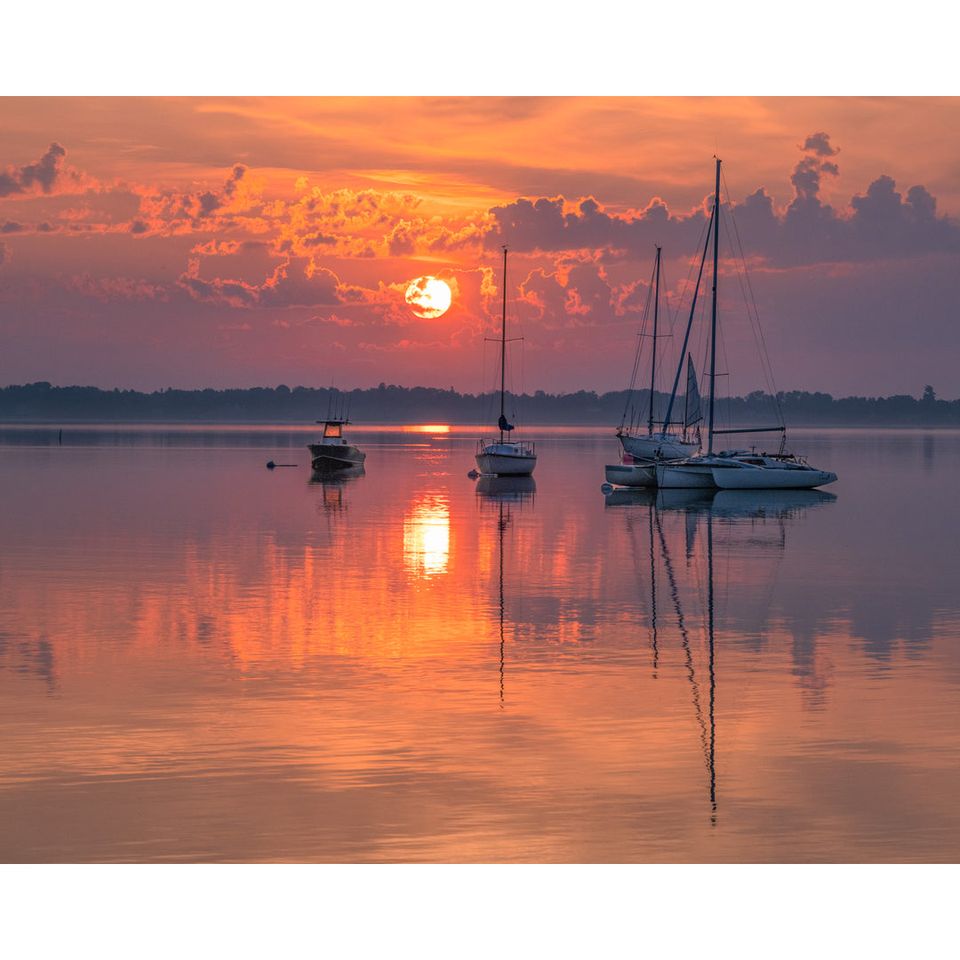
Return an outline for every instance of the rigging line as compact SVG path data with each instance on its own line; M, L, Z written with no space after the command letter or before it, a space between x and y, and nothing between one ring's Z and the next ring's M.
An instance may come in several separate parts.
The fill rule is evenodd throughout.
M694 270L697 260L695 255L689 258L688 273L679 294L677 306L677 315L679 316L680 309L683 305L685 301L688 289L691 283ZM694 247L694 251L699 251L705 240L705 234L709 229L712 221L710 217L706 217L698 235L697 241Z
M749 298L744 282L744 275L740 269L740 265L734 261L738 282L744 302L751 330L760 361L761 369L767 391L773 400L775 419L780 426L784 425L781 409L776 394L776 389L773 379L773 375L762 334L762 328L759 322L759 316L752 313ZM727 234L729 242L733 245L733 239L728 229ZM731 387L731 398L733 392Z
M663 309L660 313L666 312L668 333L660 335L662 339L673 339L676 320L678 315L677 311L671 311L670 297L667 282L666 271L664 267L663 259L661 256L660 273L660 287L663 298ZM658 355L658 359L655 372L655 378L659 380L659 375L666 365L665 351L661 351ZM664 424L664 431L668 426Z
M647 289L647 293L641 318L641 326L633 363L624 412L620 425L621 431L626 423L627 413L636 390L636 384L639 371L644 340L648 336L646 332L649 321L649 313L653 291L653 272ZM631 428L633 421L631 416Z
M526 394L525 356L525 341L521 335L520 354L520 396L525 398ZM520 407L518 402L515 398L515 416L518 426L524 426L519 414ZM523 332L521 327L521 333Z
M668 405L664 418L666 422L670 421L683 365L683 359L686 352L695 313L700 284L702 278L710 237L709 228L713 221L715 211L711 211L711 215L706 228L706 235L696 283L692 295L689 320L686 327L684 339L678 360L677 369Z
M745 279L748 280L745 269L741 270L741 264L734 260L735 271L754 340L756 344L767 389L774 395L776 391L772 371L762 335L762 328L760 324L755 304L751 310L750 296L745 285ZM727 238L731 245L734 246L734 238L727 226Z
M779 398L772 366L767 348L754 293L735 217L734 218L725 177L723 183L727 194L728 206L739 253L743 268L746 284L756 321L763 357L767 365L772 392L781 424L783 423L782 409Z
M724 389L726 390L726 394L719 398L722 405L725 405L724 416L719 418L729 425L732 423L731 406L732 389L731 384L733 379L730 373L731 367L729 359L724 331L722 327L718 323L718 334L720 350L725 373Z

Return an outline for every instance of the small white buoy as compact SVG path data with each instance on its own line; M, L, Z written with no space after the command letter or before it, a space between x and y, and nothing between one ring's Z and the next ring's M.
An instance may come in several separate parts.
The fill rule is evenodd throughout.
M613 485L608 482L604 482L601 486L601 491L605 494L612 493L614 489Z

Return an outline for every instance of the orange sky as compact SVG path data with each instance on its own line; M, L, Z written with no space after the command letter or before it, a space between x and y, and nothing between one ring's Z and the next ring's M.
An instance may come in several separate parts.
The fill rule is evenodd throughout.
M513 387L556 391L625 388L655 242L664 245L667 290L676 297L694 253L712 180L712 156L719 153L780 388L851 393L918 393L928 381L949 399L960 394L960 375L948 358L958 344L956 254L960 247L957 101L953 99L469 98L7 99L0 101L0 384L37 380L141 388L275 384L370 386L382 381L480 390L492 387L482 347L499 306L499 243L510 244L509 315L525 336L522 365L515 356ZM732 393L762 386L731 261L720 289ZM454 289L454 306L438 320L418 320L402 302L407 282L428 272L446 278Z

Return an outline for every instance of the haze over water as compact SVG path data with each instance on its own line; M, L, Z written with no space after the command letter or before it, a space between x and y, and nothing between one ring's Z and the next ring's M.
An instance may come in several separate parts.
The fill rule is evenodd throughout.
M368 452L364 477L312 484L306 449L312 428L70 427L58 447L56 428L0 427L0 726L0 861L882 861L959 859L960 609L953 562L960 510L955 494L960 432L794 431L794 448L841 478L824 492L603 497L603 465L618 455L611 430L531 428L540 456L533 490L469 480L477 431L356 430L350 435ZM299 466L267 471L267 459Z

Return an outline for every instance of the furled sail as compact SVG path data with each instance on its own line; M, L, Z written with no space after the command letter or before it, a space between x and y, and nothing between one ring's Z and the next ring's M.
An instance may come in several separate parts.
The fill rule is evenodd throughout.
M514 426L508 422L505 416L501 414L498 421L498 428L502 431L508 432L513 430Z
M701 400L692 356L688 353L687 378L685 404L684 426L688 428L700 422L703 418L701 407Z

